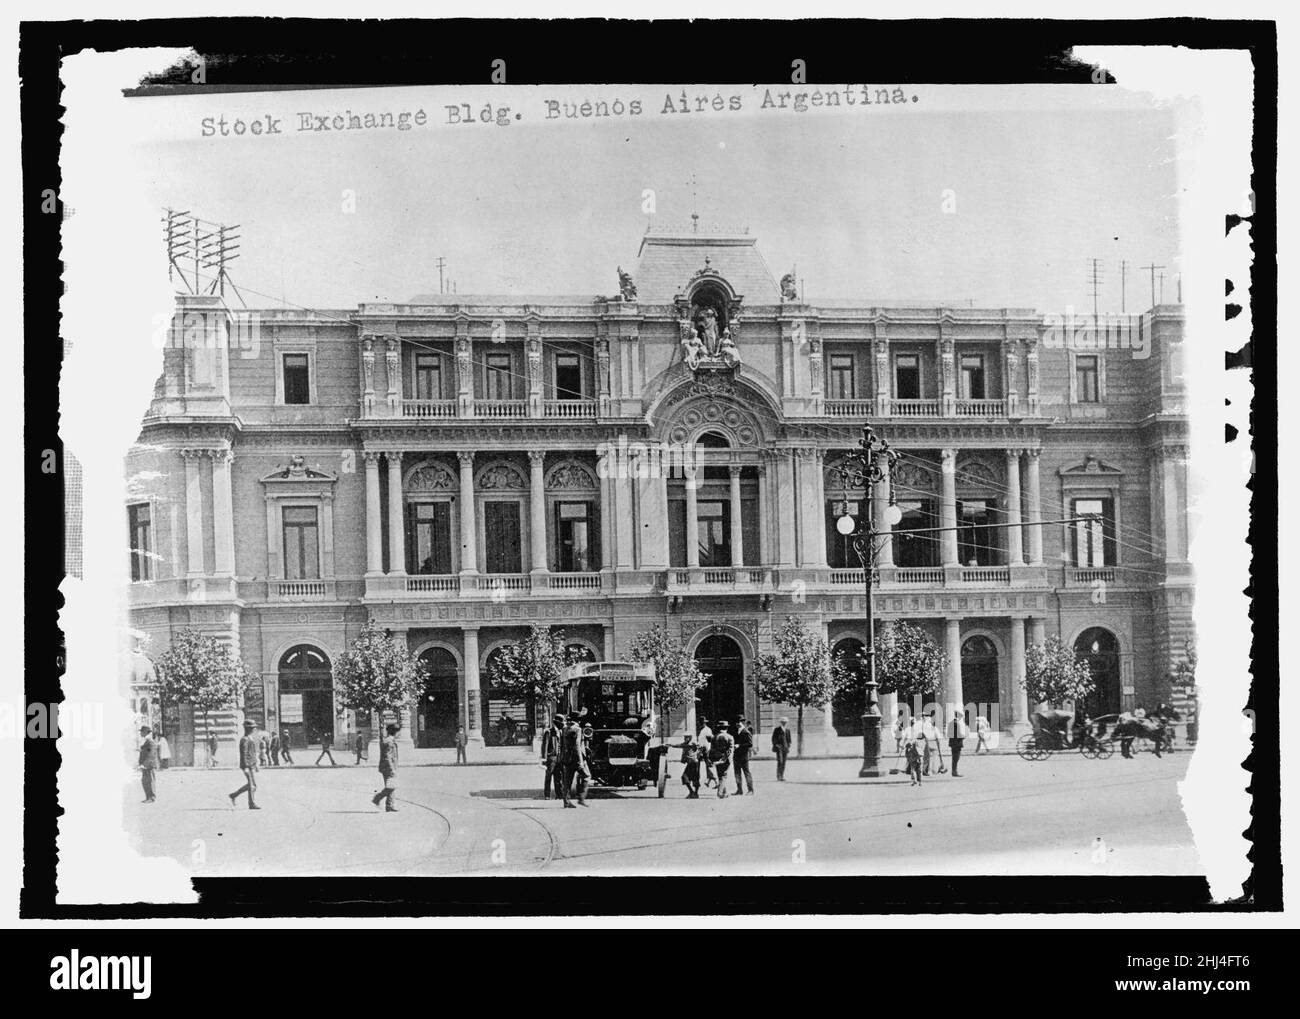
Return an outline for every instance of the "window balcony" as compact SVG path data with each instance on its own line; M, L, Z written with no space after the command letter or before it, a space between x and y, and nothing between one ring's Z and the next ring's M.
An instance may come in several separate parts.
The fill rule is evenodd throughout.
M481 419L528 419L528 400L506 400L476 399L474 405L474 415Z
M868 418L874 415L874 400L868 399L829 399L824 402L824 412L827 417L846 418Z
M543 405L543 417L551 419L594 419L596 415L596 401L587 399L564 399L562 400L544 400Z
M551 573L537 579L544 580L545 588L552 591L580 591L585 592L598 591L602 590L602 574L597 572L585 572L581 573Z
M309 580L272 580L269 585L270 598L274 601L290 601L295 602L325 600L333 596L331 581L319 579Z
M1089 588L1099 583L1108 584L1116 583L1122 574L1115 566L1105 567L1066 567L1064 571L1064 586L1068 588Z
M976 566L978 567L960 567L960 582L965 583L974 583L988 586L1009 585L1011 581L1011 570L1009 566Z
M410 593L445 593L458 594L460 590L460 579L458 575L421 575L409 576L405 578L405 592Z
M673 568L668 571L667 583L668 589L687 587L694 589L737 590L759 590L771 585L771 572L768 567L719 567Z
M911 418L930 417L941 417L941 401L937 399L891 399L889 405L891 417Z
M415 400L407 399L402 401L402 413L404 418L432 419L441 418L457 418L457 401L440 399L436 400Z
M904 567L894 569L893 579L895 583L909 585L929 585L942 586L944 582L945 570L941 567Z
M956 401L956 416L961 417L995 418L1006 417L1006 401L1001 399L962 399Z

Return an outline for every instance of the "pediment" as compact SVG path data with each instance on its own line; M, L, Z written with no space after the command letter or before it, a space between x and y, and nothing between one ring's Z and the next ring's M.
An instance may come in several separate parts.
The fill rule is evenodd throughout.
M1124 473L1122 470L1102 460L1097 455L1089 454L1081 461L1074 465L1060 468L1059 473L1062 477L1081 477L1085 478L1104 477L1119 477Z
M333 483L337 481L337 475L325 470L318 465L308 466L301 455L292 456L287 464L260 478L262 483L294 482L301 482L305 481L323 483Z

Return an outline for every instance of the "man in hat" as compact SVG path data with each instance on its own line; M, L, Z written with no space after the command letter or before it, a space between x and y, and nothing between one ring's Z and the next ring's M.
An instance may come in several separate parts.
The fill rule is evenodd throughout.
M574 806L569 797L569 791L575 777L577 782L577 795L578 805L586 806L587 778L589 774L585 760L585 751L583 733L577 718L568 720L562 734L560 752L562 792L566 809Z
M562 776L562 769L559 762L560 740L567 719L564 714L555 714L550 725L545 731L542 738L541 753L545 769L543 799L551 799L552 789L559 795Z
M745 789L743 783L747 781L749 794L754 794L754 784L752 774L750 770L750 757L753 747L753 736L747 719L742 717L738 721L737 733L735 737L734 764L737 795L745 795Z
M729 794L727 786L728 773L731 766L735 743L735 739L728 730L730 724L726 721L718 721L710 752L717 773L717 798L726 798Z
M245 777L245 784L228 796L233 808L240 794L247 792L249 810L261 809L255 804L255 794L257 786L256 775L259 768L259 759L260 739L255 735L256 723L246 718L243 723L244 733L239 742L239 766Z
M786 763L792 743L792 738L788 727L789 721L787 717L781 717L778 725L773 731L771 742L773 751L776 757L776 775L777 781L784 781Z
M144 803L155 803L155 773L159 765L158 747L152 736L150 726L141 726L140 731L141 740L138 759L143 790L145 796Z
M386 811L395 813L398 809L393 805L393 797L395 790L395 777L398 761L398 748L396 736L399 730L399 724L391 723L386 726L387 734L380 744L380 757L378 769L384 780L384 787L371 799L376 808L382 800L386 799Z
M291 755L290 736L290 732L288 728L283 728L282 731L280 745L280 753L285 763L292 765L293 761Z
M681 782L688 790L687 798L699 798L699 789L700 785L699 774L700 747L689 734L683 737L683 741L680 747L682 751L681 762L684 766Z

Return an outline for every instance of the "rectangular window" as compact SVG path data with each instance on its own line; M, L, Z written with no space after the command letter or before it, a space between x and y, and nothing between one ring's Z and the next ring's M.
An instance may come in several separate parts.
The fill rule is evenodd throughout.
M486 367L487 399L504 400L512 399L514 390L511 366L511 356L507 353L489 353L486 357Z
M993 527L993 509L987 500L960 500L958 504L958 562L964 566L982 566L995 565L996 542Z
M963 354L960 359L961 371L961 390L963 399L974 400L982 400L986 398L984 357L979 354Z
M317 511L315 507L287 507L283 508L284 571L285 579L319 579L319 571Z
M1072 525L1074 532L1074 566L1079 567L1100 567L1116 565L1116 545L1113 500L1106 498L1074 499L1072 517L1082 519Z
M150 556L152 550L151 531L151 515L149 503L128 506L129 539L131 581L143 581L152 579L152 566Z
M894 565L905 568L938 566L940 532L916 534L895 533L893 538ZM897 503L902 515L894 531L903 532L913 529L936 527L938 522L934 500L901 501Z
M1099 384L1099 360L1097 355L1076 355L1075 362L1076 390L1076 398L1078 403L1096 403L1100 401Z
M894 397L898 399L921 399L920 357L916 354L898 354L895 358L895 390Z
M305 405L310 403L309 364L309 354L283 354L283 384L285 404Z
M452 573L450 503L446 501L413 503L408 509L407 571L412 574L432 574L443 575Z
M442 357L436 354L417 354L415 362L415 400L436 400L443 399L442 375Z
M579 355L568 353L558 353L555 358L555 398L562 400L576 400L583 398L581 361Z
M829 376L830 386L829 399L848 400L855 398L855 380L854 359L852 355L837 355L830 356L830 363Z
M590 572L600 569L595 544L596 535L591 504L583 502L562 502L555 505L556 564L558 572Z
M669 500L668 508L669 546L669 561L671 566L681 568L687 565L686 544L686 500L678 498Z
M698 535L700 555L699 559L701 567L719 567L731 565L730 545L729 504L721 501L699 501L697 505Z
M846 503L842 500L829 500L826 505L827 562L832 569L857 569L863 566L854 548L852 537L841 536L837 529L837 520L846 513L856 518L860 518L860 513L867 508L866 504L857 500L850 500Z
M487 573L517 574L522 572L522 558L520 516L520 503L512 501L489 501L484 504L486 567Z

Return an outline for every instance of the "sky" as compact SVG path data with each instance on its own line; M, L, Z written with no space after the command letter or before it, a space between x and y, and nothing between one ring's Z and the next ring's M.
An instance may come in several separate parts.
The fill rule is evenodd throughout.
M141 143L150 200L241 227L241 253L231 272L250 304L340 308L438 291L438 256L459 292L588 295L617 292L616 266L632 269L646 226L686 227L697 210L703 223L747 226L776 277L795 266L808 301L831 298L1059 309L1091 307L1089 259L1101 259L1101 310L1120 310L1120 259L1128 260L1127 309L1144 310L1150 303L1150 275L1138 266L1165 265L1167 299L1173 300L1179 251L1177 140L1171 108L1129 96L1121 102L1098 101L1100 89L1081 86L1068 102L1023 88L1008 101L1004 89L907 86L918 102L796 114L760 110L761 86L708 86L689 95L742 95L742 113L663 113L664 96L680 94L680 86L499 87L479 93L521 115L507 126L444 124L449 89L379 89L134 101L157 104L147 112L158 127ZM426 110L429 126L408 131L297 132L295 112L331 114L348 110ZM285 138L201 137L201 118L241 109L285 118ZM640 117L546 120L545 96L570 93L577 99L644 99ZM654 212L646 213L646 191L654 192Z

